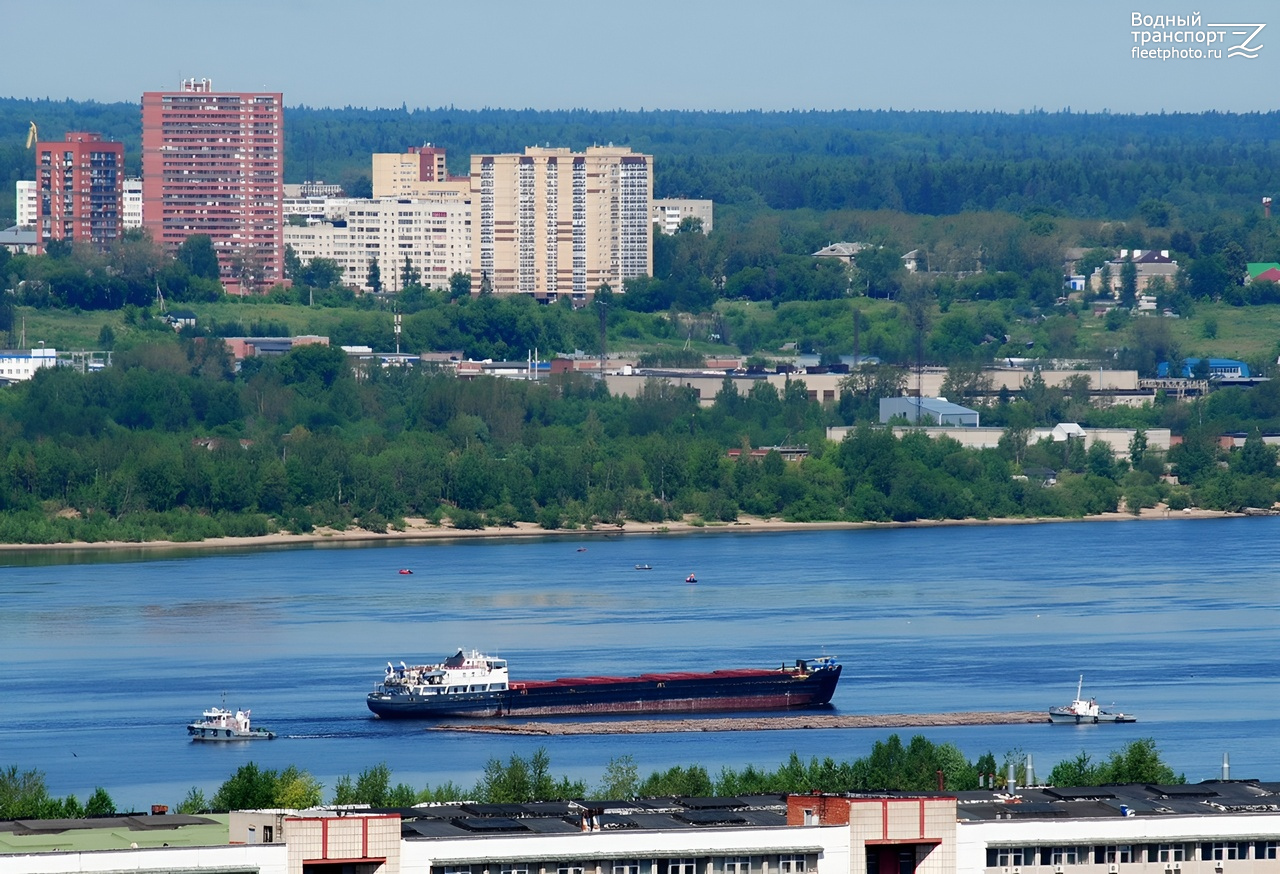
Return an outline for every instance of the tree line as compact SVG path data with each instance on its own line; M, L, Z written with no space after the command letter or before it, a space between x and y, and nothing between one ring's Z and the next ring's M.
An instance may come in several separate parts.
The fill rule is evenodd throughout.
M1275 184L1280 148L1270 136L1276 113L1123 115L1062 112L992 113L976 112L828 111L751 112L419 109L316 108L294 105L285 109L285 167L290 181L322 179L344 183L358 197L367 182L371 152L401 152L408 146L431 141L449 150L452 173L468 173L471 154L520 151L529 144L550 141L577 149L609 141L661 156L657 177L658 196L711 198L722 204L762 204L777 209L897 209L932 215L994 209L1018 212L1037 207L1059 209L1071 214L1129 218L1146 199L1166 200L1196 211L1217 211L1233 200L1255 201ZM44 139L60 139L67 130L94 130L126 144L126 172L138 173L141 135L137 103L100 103L0 98L0 128L19 132L35 119ZM31 155L16 137L0 146L0 215L12 215L13 181L31 177Z
M918 734L905 742L896 733L883 741L876 741L867 757L841 762L829 757L804 759L796 752L772 771L749 764L740 769L725 767L713 776L701 765L676 766L641 777L633 757L625 755L611 759L595 784L552 774L549 754L541 747L527 758L514 754L505 761L491 757L474 787L464 788L450 781L417 789L405 782L392 783L392 772L385 762L339 778L327 803L338 805L364 804L376 808L405 808L428 802L528 803L542 801L597 799L619 801L635 798L675 796L701 797L820 792L835 793L877 791L962 791L1001 785L1011 767L1020 786L1026 784L1025 755L1020 749L1008 752L999 765L990 751L970 762L953 743L937 744ZM307 771L291 765L280 770L264 768L251 761L241 766L210 796L194 785L175 807L179 813L278 808L301 809L325 804L323 784ZM1163 760L1152 738L1137 739L1097 762L1084 752L1053 767L1045 782L1059 786L1091 786L1116 783L1185 783L1185 776L1175 773ZM0 820L70 818L115 813L115 805L107 791L99 787L84 806L72 796L60 799L50 794L42 772L11 767L0 771Z

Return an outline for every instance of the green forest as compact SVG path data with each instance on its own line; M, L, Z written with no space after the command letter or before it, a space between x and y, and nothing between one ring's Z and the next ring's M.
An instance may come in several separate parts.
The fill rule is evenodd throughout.
M263 768L251 761L242 765L210 796L194 786L174 809L180 813L258 809L302 809L327 803L338 805L366 804L374 808L405 808L426 802L527 803L541 801L597 799L614 801L669 796L699 797L799 793L817 791L832 793L894 790L928 792L937 790L940 773L947 791L979 790L987 778L1000 782L1011 767L1020 786L1026 784L1026 755L1020 750L1009 751L999 764L990 751L970 763L953 743L936 744L919 734L905 742L895 734L874 743L868 756L850 761L813 757L806 761L794 752L773 771L749 765L739 770L726 767L713 776L699 765L677 766L642 777L633 758L627 754L610 760L596 784L554 775L545 747L526 758L514 754L506 761L491 758L474 787L461 787L451 782L417 789L404 782L392 784L392 771L384 762L365 769L358 776L342 775L326 798L325 786L306 770L291 766L279 770ZM1186 781L1163 762L1152 738L1138 739L1095 762L1086 752L1056 765L1045 780L1049 786L1083 786L1128 783L1174 784ZM50 793L41 771L10 766L0 770L0 821L90 816L117 812L109 792L100 786L83 805L73 796L60 798Z
M341 348L304 345L279 358L249 358L236 370L223 344L166 332L116 352L113 368L87 373L52 367L0 394L0 542L181 540L357 527L376 533L403 527L407 516L458 529L534 523L547 530L689 520L702 525L726 524L744 515L804 522L1024 517L1074 517L1156 505L1232 510L1273 504L1277 495L1276 454L1259 433L1280 421L1280 381L1142 408L1091 409L1086 400L1029 375L1022 389L986 409L986 416L1006 429L999 448L969 451L951 439L873 428L877 398L903 384L906 373L882 364L859 367L844 381L836 404L812 402L799 374L781 391L761 380L743 397L727 381L710 406L701 406L692 391L654 378L635 398L609 395L603 382L572 372L537 381L485 377L470 381L424 369L353 368ZM1086 452L1078 442L1028 444L1031 426L1067 419L1134 426L1133 464L1117 461L1100 444ZM1167 455L1145 450L1144 427L1176 427L1186 438ZM727 449L807 443L808 457L789 463L775 450L757 460ZM1222 430L1251 430L1243 449L1225 454L1216 443ZM839 444L827 442L824 428L837 423L857 426ZM1059 472L1055 486L1018 474L1041 466ZM1180 484L1160 479L1168 464Z

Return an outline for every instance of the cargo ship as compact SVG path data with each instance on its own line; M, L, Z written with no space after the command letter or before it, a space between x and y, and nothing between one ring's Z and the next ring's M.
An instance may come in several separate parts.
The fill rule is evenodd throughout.
M510 682L507 660L462 650L438 664L394 667L389 663L383 678L367 696L367 707L380 718L431 718L726 712L820 707L830 703L841 673L841 665L831 655L799 660L778 668L655 673L623 677L601 676Z

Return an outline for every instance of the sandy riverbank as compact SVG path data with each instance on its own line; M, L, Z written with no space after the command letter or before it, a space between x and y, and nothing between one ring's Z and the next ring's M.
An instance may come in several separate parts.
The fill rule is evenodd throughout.
M1045 712L1016 711L1012 712L962 712L919 714L848 715L783 715L768 717L714 717L693 719L602 721L596 722L548 723L529 722L517 723L479 721L472 723L452 723L429 726L428 731L462 732L492 734L558 736L614 734L633 734L822 729L937 727L1047 723Z
M1074 519L1052 518L1026 518L927 520L904 522L831 522L799 523L745 516L732 523L698 524L687 522L667 522L659 525L635 522L590 528L547 530L533 523L521 522L512 527L461 530L432 524L422 518L407 518L403 529L380 534L357 528L342 530L319 528L304 534L278 533L255 537L229 537L190 542L158 541L134 542L115 541L44 544L0 544L0 550L133 550L278 548L302 544L355 544L377 542L412 542L454 539L540 537L614 537L627 534L669 534L766 532L955 526L1017 525L1080 522L1229 518L1243 515L1209 510L1170 511L1164 508L1145 509L1137 516L1122 511Z

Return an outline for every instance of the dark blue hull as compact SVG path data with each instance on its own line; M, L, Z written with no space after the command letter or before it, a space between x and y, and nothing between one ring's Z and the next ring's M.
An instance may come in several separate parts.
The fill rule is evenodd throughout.
M460 717L537 716L727 712L809 708L828 705L840 678L841 666L836 665L806 674L782 671L721 671L704 674L655 674L624 678L588 678L512 684L509 690L448 695L418 696L373 692L367 698L368 708L379 717L432 719Z

